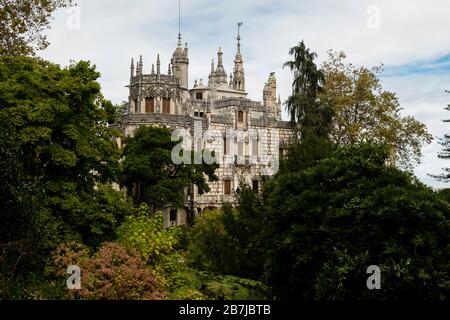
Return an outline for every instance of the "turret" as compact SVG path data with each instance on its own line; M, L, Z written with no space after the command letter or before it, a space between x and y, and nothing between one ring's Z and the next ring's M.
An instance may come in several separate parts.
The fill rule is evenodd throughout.
M181 35L179 35L178 45L173 54L171 61L173 68L173 75L179 79L180 86L185 89L188 89L188 68L189 64L188 53L187 42L184 48L182 46L181 39Z
M223 64L223 53L221 47L219 47L217 55L218 55L218 62L217 67L215 73L215 82L217 86L228 86L228 78L225 70Z
M281 114L281 103L280 98L278 102L277 101L277 93L276 91L277 87L275 74L276 73L272 72L269 77L268 81L265 85L263 92L263 103L266 110L266 112L270 113L272 117L277 118L282 115Z

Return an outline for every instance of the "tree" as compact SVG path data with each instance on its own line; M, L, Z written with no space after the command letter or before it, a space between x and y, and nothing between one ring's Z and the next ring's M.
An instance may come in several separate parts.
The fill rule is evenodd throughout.
M212 211L205 211L202 217L197 216L194 224L190 232L191 236L191 242L188 248L188 263L193 267L199 270L224 274L238 275L240 270L240 263L242 260L242 252L236 246L236 242L228 232L224 223L223 215L223 211L218 210Z
M100 85L96 80L100 75L89 62L80 62L65 68L39 59L24 57L2 57L0 61L0 116L8 120L17 136L17 143L20 150L20 162L26 174L38 180L40 190L44 195L41 200L45 209L49 211L58 225L56 229L60 237L97 243L110 239L111 232L105 230L104 225L98 228L94 223L100 221L103 225L105 213L87 209L87 203L91 203L97 209L102 206L88 200L93 195L99 195L95 186L116 181L120 170L119 160L121 153L114 139L119 136L119 132L107 126L108 116L103 106L105 102L100 92ZM99 228L106 238L100 240ZM56 230L49 228L48 232Z
M438 153L438 158L443 159L450 159L450 134L448 133L443 136L445 137L439 139L439 142L442 147L442 152ZM447 168L443 168L444 172L443 174L437 175L430 175L433 177L437 179L438 180L447 182L450 181L450 168L446 167ZM445 110L450 111L450 105L448 105L445 109ZM448 120L443 120L444 123L449 123L450 121L450 120L446 119ZM445 92L450 93L450 90Z
M332 141L338 145L343 146L363 142L369 142L385 144L390 147L390 155L389 160L391 164L396 164L403 168L410 169L415 163L419 163L422 154L421 148L432 141L432 137L428 132L426 126L411 116L402 117L400 104L395 93L383 90L379 78L383 67L377 67L370 69L363 67L357 67L345 62L346 55L342 52L329 51L329 57L322 67L324 74L325 82L324 89L321 93L321 99L326 101L334 108L334 115L331 133Z
M197 217L194 226L190 229L191 241L188 248L188 260L191 266L200 270L236 276L249 279L262 280L263 276L267 243L266 230L266 217L261 200L248 185L241 183L237 197L239 206L235 209L225 204L221 210L208 211L204 212L202 217Z
M0 165L0 279L0 299L8 299L21 298L20 288L30 273L41 270L45 263L46 255L57 243L53 232L56 224L50 213L43 207L42 202L44 194L39 187L39 180L28 175L24 169L21 160L23 155L18 142L18 137L8 119L0 117Z
M208 192L209 188L205 176L211 181L216 181L217 177L214 173L218 165L196 164L175 164L172 160L172 151L179 142L171 140L172 134L169 128L149 127L142 126L136 130L133 137L129 137L125 139L124 155L125 159L123 163L124 168L121 184L126 187L130 195L134 195L138 203L145 202L150 206L152 212L170 205L176 207L180 207L184 205L185 188L194 183L199 188L199 193Z
M386 164L389 156L389 148L382 146L355 144L336 150L333 155L320 161L314 166L301 171L281 174L267 184L264 196L272 245L266 250L271 260L268 266L269 280L277 298L313 300L318 299L356 300L377 299L450 299L450 207L435 193L411 175ZM381 267L382 290L368 290L366 286L368 275L365 270L373 264Z
M42 32L48 28L52 14L59 8L68 7L73 4L72 0L0 0L0 56L34 55L36 51L45 49L49 44L46 37Z
M324 74L317 66L314 61L318 55L314 52L310 52L303 41L296 46L291 48L289 54L293 56L293 60L285 63L283 67L288 67L294 74L294 80L292 86L292 94L287 101L287 108L298 135L299 140L294 142L288 153L291 159L297 159L295 166L307 166L328 153L331 149L331 145L329 142L329 133L333 114L331 106L327 102L327 100L321 100L319 94L323 91L324 81ZM292 164L292 162L288 162L281 166L282 170L286 165ZM288 171L294 168L285 168Z

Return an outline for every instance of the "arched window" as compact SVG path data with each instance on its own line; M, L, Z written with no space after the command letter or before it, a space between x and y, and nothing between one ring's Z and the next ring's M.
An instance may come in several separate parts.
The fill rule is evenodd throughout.
M239 111L238 114L238 121L239 123L243 123L244 119L244 113L243 111Z
M154 98L152 97L148 97L146 98L145 99L145 112L148 113L154 113Z
M163 113L165 113L169 114L170 112L170 99L168 98L163 98Z

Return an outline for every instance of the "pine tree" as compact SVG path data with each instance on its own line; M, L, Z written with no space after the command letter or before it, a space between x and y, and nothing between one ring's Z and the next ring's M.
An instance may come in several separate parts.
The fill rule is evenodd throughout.
M448 133L444 135L444 137L439 139L439 143L442 147L442 151L438 154L438 158L443 159L450 159L450 133ZM440 181L449 182L450 180L450 167L445 167L447 168L443 168L444 171L445 172L439 175L430 175ZM450 104L446 106L445 110L450 111ZM444 123L449 123L450 119L445 119L447 120L443 120ZM450 93L450 91L446 91L446 93Z

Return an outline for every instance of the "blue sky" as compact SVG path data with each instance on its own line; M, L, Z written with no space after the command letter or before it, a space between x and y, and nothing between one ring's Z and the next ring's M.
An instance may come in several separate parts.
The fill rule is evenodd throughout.
M426 124L430 132L437 137L450 130L450 124L444 125L441 120L450 117L450 113L443 108L450 103L450 95L443 91L450 88L450 2L446 0L413 0L224 0L220 1L202 0L182 0L182 26L183 42L188 42L190 57L190 85L197 79L207 79L211 61L220 45L223 49L226 72L231 72L235 51L236 23L243 20L242 37L242 50L249 96L255 100L261 100L264 83L271 72L276 72L280 94L283 100L289 95L292 78L288 70L282 70L282 64L289 59L288 49L303 39L312 50L317 51L319 64L326 58L328 49L347 52L348 61L356 65L375 66L383 63L385 70L382 77L383 88L397 93L405 115L412 115ZM177 41L178 25L178 0L157 1L153 0L77 0L80 12L63 10L57 13L48 34L51 46L40 55L63 65L81 59L94 61L102 75L100 80L105 96L116 103L127 99L128 93L126 88L131 58L143 55L145 70L149 71L159 52L162 65L167 66ZM424 149L423 163L414 171L421 180L435 187L447 186L427 176L428 173L439 173L442 167L450 164L436 158L440 148L436 141Z

